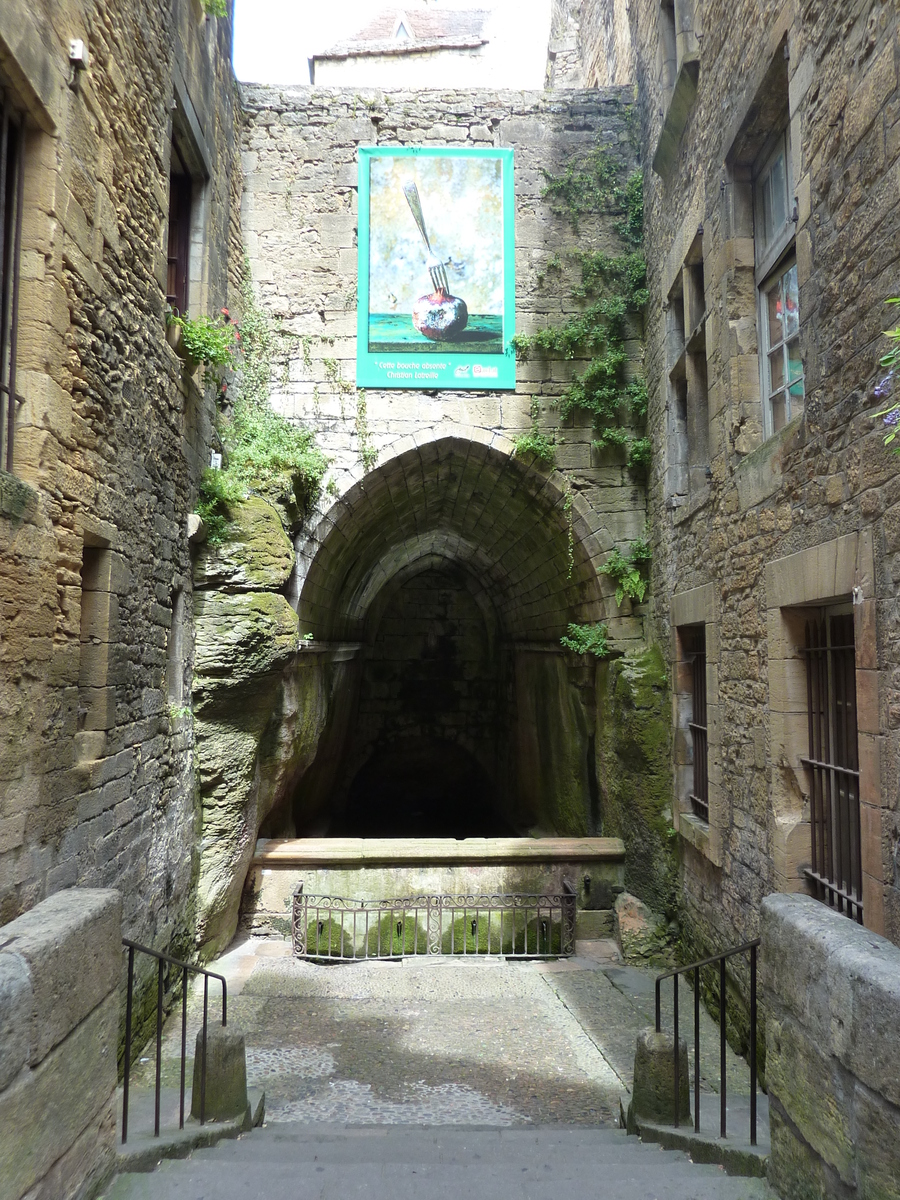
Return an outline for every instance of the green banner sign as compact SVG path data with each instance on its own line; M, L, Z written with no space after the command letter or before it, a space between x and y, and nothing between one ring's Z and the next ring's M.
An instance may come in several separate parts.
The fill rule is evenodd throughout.
M359 233L357 386L384 389L514 389L516 360L512 340L515 329L514 220L513 151L506 148L359 147Z

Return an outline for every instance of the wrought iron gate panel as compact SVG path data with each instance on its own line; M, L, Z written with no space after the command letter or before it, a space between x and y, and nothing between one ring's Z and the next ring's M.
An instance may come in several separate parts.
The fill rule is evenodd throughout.
M542 958L571 956L575 951L575 889L566 881L560 894L426 894L372 901L304 893L302 882L294 891L292 905L292 944L295 957L330 960L394 959L412 955L501 955L505 957Z

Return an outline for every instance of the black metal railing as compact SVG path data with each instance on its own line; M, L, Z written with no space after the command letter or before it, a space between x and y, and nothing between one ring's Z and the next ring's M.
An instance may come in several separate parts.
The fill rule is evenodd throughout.
M205 1124L206 1059L208 1019L209 979L218 979L222 985L222 1026L227 1026L227 984L223 976L184 962L130 940L123 938L123 944L128 950L128 961L122 1125L122 1144L126 1144L128 1133L129 1093L131 1063L135 952L146 954L157 960L157 992L155 1068L155 1115L154 1136L160 1137L163 1006L165 990L165 965L180 968L182 975L181 1049L180 1056L180 1129L184 1128L185 1110L188 979L189 973L204 976L203 1017L201 1051L200 1104L200 1124Z
M394 959L412 955L499 955L522 958L570 957L575 952L575 888L566 880L560 894L429 894L373 901L304 893L301 882L293 893L292 940L295 957L335 960Z
M750 958L750 1020L749 1043L750 1091L750 1142L754 1147L757 1143L757 1067L756 1063L757 1015L757 952L761 940L757 938L716 955L658 975L655 981L655 1009L656 1031L661 1033L661 982L669 978L673 979L674 1075L675 1106L674 1111L674 1125L679 1126L680 1065L679 1050L679 1012L678 977L693 973L694 1034L694 1131L700 1133L700 972L702 968L718 965L719 985L720 1138L727 1138L726 983L726 959L749 952Z

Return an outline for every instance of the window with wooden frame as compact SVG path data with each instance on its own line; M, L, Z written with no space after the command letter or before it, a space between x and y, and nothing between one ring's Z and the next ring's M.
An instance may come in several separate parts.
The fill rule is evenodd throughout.
M167 245L167 305L180 314L187 314L189 293L192 198L193 181L173 142L171 153L171 158Z
M23 168L24 140L21 119L0 86L0 467L11 473L13 469L13 447L17 404L23 399L17 392L17 362L19 299L19 281L21 250L24 176Z
M811 866L804 871L817 898L863 924L860 802L860 780L856 697L854 621L851 606L815 611L806 619L804 655L807 667L808 753L802 760L810 775Z

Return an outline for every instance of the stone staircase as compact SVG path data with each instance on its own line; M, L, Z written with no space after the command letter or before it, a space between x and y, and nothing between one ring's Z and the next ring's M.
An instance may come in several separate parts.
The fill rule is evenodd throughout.
M151 1174L120 1174L103 1193L103 1200L280 1200L283 1196L296 1200L429 1200L559 1200L560 1196L583 1197L609 1196L619 1200L775 1200L764 1180L726 1176L721 1167L695 1164L682 1152L659 1149L610 1127L525 1126L498 1128L453 1126L433 1127L391 1125L362 1127L273 1123L234 1140L196 1151L189 1159L165 1161Z

